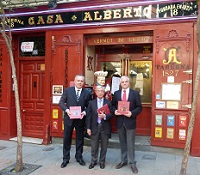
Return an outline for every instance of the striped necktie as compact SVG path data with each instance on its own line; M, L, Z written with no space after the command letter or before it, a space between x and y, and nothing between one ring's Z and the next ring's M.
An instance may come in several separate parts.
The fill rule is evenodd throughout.
M80 90L77 90L76 97L77 97L77 101L79 101L80 95Z

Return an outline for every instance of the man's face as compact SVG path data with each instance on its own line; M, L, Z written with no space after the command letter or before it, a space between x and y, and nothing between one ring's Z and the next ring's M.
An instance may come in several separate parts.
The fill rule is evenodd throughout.
M122 77L120 84L122 88L123 89L127 89L128 88L130 84L128 78L126 77Z
M95 89L95 93L98 98L100 99L104 97L105 92L104 88L100 87L99 87Z
M105 77L99 77L98 76L97 81L99 85L104 86L105 84Z
M84 83L84 77L80 76L77 76L74 81L76 88L81 89L83 87Z

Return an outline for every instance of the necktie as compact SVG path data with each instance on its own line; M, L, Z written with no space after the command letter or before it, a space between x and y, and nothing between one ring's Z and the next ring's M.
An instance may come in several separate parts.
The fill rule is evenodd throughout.
M98 108L101 108L102 106L102 100L98 100ZM98 121L96 122L101 123L101 120L98 116Z
M126 90L123 90L123 92L122 101L126 101Z
M77 101L79 101L80 95L80 90L77 90L76 97L77 95Z

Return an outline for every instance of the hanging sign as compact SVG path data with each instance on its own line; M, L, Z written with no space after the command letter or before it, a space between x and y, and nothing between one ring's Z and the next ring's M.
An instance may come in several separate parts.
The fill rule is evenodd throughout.
M34 44L34 42L22 42L21 45L21 51L24 52L33 52Z

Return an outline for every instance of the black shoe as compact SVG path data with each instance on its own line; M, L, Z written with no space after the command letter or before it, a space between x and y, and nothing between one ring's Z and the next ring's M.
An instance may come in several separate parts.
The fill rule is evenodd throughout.
M138 171L137 167L133 164L132 163L131 168L132 172L135 174L139 173L138 172Z
M70 161L63 161L61 165L61 169L62 168L66 167L69 162Z
M95 168L93 167L97 164L96 163L92 163L89 165L89 169Z
M103 162L100 163L100 168L103 169L105 168L105 163Z
M118 164L117 164L115 168L118 169L119 169L125 166L126 164L127 166L127 163L121 162Z
M77 163L78 161L80 165L84 166L85 164L84 160L81 158L82 159L77 159Z

